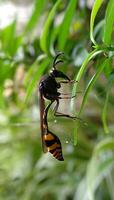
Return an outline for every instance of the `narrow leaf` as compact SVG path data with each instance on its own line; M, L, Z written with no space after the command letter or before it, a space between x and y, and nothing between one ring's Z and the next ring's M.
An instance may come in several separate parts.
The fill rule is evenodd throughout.
M99 54L103 52L102 50L98 50L96 49L94 50L89 54L88 55L84 61L81 67L80 68L80 69L75 79L77 82L78 83L74 84L73 91L73 95L76 94L77 90L77 87L79 82L81 78L84 73L88 63L92 58Z
M114 158L113 160L114 154L114 139L112 138L108 138L101 141L96 145L91 159L88 164L86 175L81 181L78 186L77 189L75 197L76 200L78 199L82 200L86 199L91 200L95 200L95 191L99 186L102 181L103 181L105 175L106 180L109 176L110 168L114 167ZM111 154L106 155L106 151L109 152L110 150Z
M86 89L85 92L81 106L79 113L79 115L80 115L86 103L91 90L92 90L93 87L95 83L99 77L104 68L106 64L108 59L104 61L105 62L100 65L102 66L99 66L95 74L91 79L88 84Z
M16 39L15 41L16 33L16 20L13 21L13 22L2 30L1 29L0 35L2 46L3 50L4 48L5 53L7 53L9 55L13 55L12 51L12 49L14 53L15 51L15 45Z
M104 178L104 174L106 176L108 176L108 172L110 171L111 167L114 167L114 155L110 154L112 155L107 156L106 159L103 159L99 157L95 156L93 156L92 160L91 160L87 170L87 187L88 199L91 200L95 200L95 191L97 187L98 189L98 187ZM105 154L104 155L105 157Z
M114 152L114 148L112 149L111 150L111 145L114 145L114 141L112 139L113 143L111 142L111 138L109 138L102 141L96 146L91 160L88 166L87 171L87 191L89 196L89 200L93 200L95 196L95 192L96 188L98 188L99 185L104 178L104 174L106 178L107 175L108 177L108 172L109 172L111 167L114 167L114 155L112 151L113 150ZM106 154L106 150L111 152L111 154Z
M32 93L32 92L36 86L40 77L43 73L45 69L49 62L49 60L44 60L44 62L38 66L38 69L34 76L34 77L31 81L29 85L28 84L27 93L25 98L25 102L26 104L29 98Z
M94 3L91 14L90 25L90 36L91 40L93 43L93 44L97 45L96 41L95 40L93 35L94 25L95 19L98 12L103 2L103 0L96 0Z
M25 34L31 32L29 31L33 31L32 30L38 22L40 16L44 5L45 0L35 0L34 7L32 14L25 28Z
M59 5L61 1L62 0L58 0L55 4L50 12L46 21L44 25L43 31L40 39L40 43L41 47L44 52L48 53L48 48L49 50L48 43L48 38L51 26L53 22L53 21L57 8Z
M110 91L108 90L106 95L106 99L105 100L103 109L102 114L102 121L105 133L108 134L109 133L109 129L107 123L107 113L108 103Z
M66 10L65 13L63 21L61 25L60 31L58 39L59 47L60 50L63 50L65 46L67 40L68 34L70 27L71 22L74 14L75 12L77 1L78 0L70 0Z
M94 151L95 154L98 154L104 151L109 150L114 151L114 138L110 137L111 138L107 138L100 142L96 147Z
M32 76L33 77L37 70L36 71L36 66L39 65L41 65L39 64L44 62L44 59L47 59L47 56L45 55L39 55L35 61L31 66L27 72L25 77L24 80L24 84L26 87L29 83Z
M113 85L114 81L114 73L112 70L112 74L111 72L109 78L108 83L108 87L106 95L106 98L104 103L104 107L102 113L102 120L105 133L109 133L109 131L107 123L107 118L108 104L109 99L110 91ZM108 60L110 61L109 58ZM107 65L108 67L108 62Z
M101 51L103 50L98 50L96 49L92 51L87 57L84 61L75 79L77 82L78 83L75 83L73 88L72 95L75 95L77 91L77 87L80 80L85 71L87 65L90 60L97 55L103 52ZM78 132L79 124L78 122L74 128L74 135L73 133L74 137L74 145L78 144L77 143L77 138ZM73 99L71 102L71 107L73 111Z
M105 16L105 20L104 31L103 40L106 45L111 45L111 38L113 29L114 17L114 0L110 0L108 3L108 4Z

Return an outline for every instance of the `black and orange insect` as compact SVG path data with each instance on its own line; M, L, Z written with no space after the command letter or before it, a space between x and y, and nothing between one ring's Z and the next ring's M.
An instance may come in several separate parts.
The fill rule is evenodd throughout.
M66 99L71 98L73 97L69 97L65 96L63 97L60 95L65 95L58 92L58 90L61 86L61 83L72 83L73 81L66 75L62 72L56 69L56 65L61 62L64 62L60 59L58 59L59 56L63 54L61 52L57 54L53 62L52 70L50 71L49 75L43 76L39 84L40 102L40 111L41 129L42 145L44 153L45 152L49 152L58 160L63 161L64 159L62 153L62 148L61 143L58 137L53 133L49 130L47 118L49 109L51 105L55 102L56 102L56 104L54 110L54 115L57 116L67 117L70 118L75 119L78 117L75 117L65 114L57 112L59 104L59 100L62 99ZM45 108L45 99L51 100L50 101L50 103ZM58 78L64 79L65 80L58 81L55 79Z

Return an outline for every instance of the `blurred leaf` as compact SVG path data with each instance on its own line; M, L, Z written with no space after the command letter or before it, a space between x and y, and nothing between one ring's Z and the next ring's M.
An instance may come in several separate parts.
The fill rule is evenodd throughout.
M107 118L108 104L109 99L110 91L114 83L114 71L112 71L112 74L111 72L108 80L108 85L106 93L106 99L105 100L103 109L102 114L102 120L105 133L109 133L109 131L107 123Z
M16 20L14 20L12 24L9 25L1 31L0 36L2 46L2 50L6 52L5 53L12 56L15 55L16 52L18 48L22 41L22 36L17 36L16 33Z
M15 35L16 25L16 21L15 19L12 23L3 29L2 30L0 34L0 37L2 41L2 44L5 50L6 49L7 50L10 44L10 38L11 40L12 41Z
M94 37L96 37L99 33L100 32L102 31L103 27L105 22L104 19L102 20L95 26L94 31Z
M55 55L54 45L54 41L55 42L60 29L60 26L55 26L53 30L52 28L50 39L50 53L53 55Z
M95 83L99 77L101 73L102 73L104 68L107 64L109 61L109 59L107 59L104 61L105 62L100 65L102 66L96 66L98 67L96 71L95 75L93 75L93 76L89 82L87 86L84 94L82 103L80 109L79 114L79 116L84 108L85 104L87 101L87 99Z
M46 68L47 64L48 66L49 60L45 59L39 66L39 64L35 65L39 68L38 69L34 75L34 77L29 84L29 86L27 88L27 93L25 98L25 102L26 104L29 98L32 93L33 90L36 86L40 77L43 73Z
M104 32L103 39L104 43L107 45L111 45L111 38L113 29L114 15L114 1L113 0L109 0L105 16Z
M72 94L75 95L77 91L77 87L80 80L85 71L87 65L90 60L97 55L103 52L102 50L98 50L96 49L94 50L89 54L88 55L84 61L78 72L78 73L75 78L75 80L78 82L75 84L74 85Z
M73 200L79 200L77 199L81 200L85 200L88 199L87 192L86 184L87 186L86 182L87 184L86 177L82 179L79 183L76 189L75 195Z
M93 44L97 45L96 41L95 40L93 35L94 25L95 19L98 12L103 2L103 0L98 1L100 0L95 0L92 10L91 14L90 25L90 36L91 40L93 43Z
M50 29L53 22L54 17L57 9L61 1L62 0L58 0L55 4L50 12L46 21L44 25L44 26L40 40L40 44L43 51L47 53L48 53L49 49L49 45L48 44L49 40L48 36L49 36Z
M98 154L104 151L111 150L109 151L114 151L114 138L112 137L109 138L109 137L105 139L99 143L96 147L94 151L94 154Z
M5 104L3 94L3 88L4 87L0 86L0 109L4 109L5 108Z
M112 64L110 63L112 63L112 59L110 57L104 68L104 70L103 70L106 77L106 78L110 78L109 77L111 73L112 68Z
M109 133L109 129L107 123L107 112L109 97L110 91L108 90L106 94L106 98L104 104L103 110L102 113L102 120L105 133L108 134Z
M88 55L87 49L85 47L84 49L84 44L82 43L83 44L80 43L79 45L77 44L73 51L72 56L74 65L77 66L81 67L79 66L81 66Z
M111 199L113 200L114 198L114 190L113 189L114 183L113 170L111 170L106 178L106 181L107 183L110 196Z
M113 83L114 85L114 70L113 68L108 79L108 85L111 86L112 86Z
M9 78L11 78L12 75L14 70L15 70L15 69L11 67L11 62L10 64L9 60L4 60L6 61L0 60L0 85L4 84L4 81Z
M78 72L78 73L75 79L77 82L74 84L72 92L72 95L75 95L77 91L77 87L80 80L82 76L83 75L87 65L90 60L97 55L103 52L101 51L103 50L98 50L96 49L94 50L87 56L82 65L79 71ZM79 123L77 122L74 128L74 135L73 133L74 137L74 145L78 144L77 143L77 137L78 133ZM71 103L72 111L73 109L73 101L72 99Z
M24 34L31 32L32 30L38 22L40 15L41 17L41 12L42 12L45 0L35 0L34 7L32 14L27 24L26 23L25 32Z
M24 79L24 83L26 87L28 85L31 78L32 77L33 77L37 70L36 66L39 64L40 66L40 63L44 62L44 59L47 59L46 55L42 55L38 56L34 63L33 63L26 74L25 78Z
M87 168L87 172L85 177L80 181L78 187L77 187L74 200L78 200L78 199L82 200L86 199L93 200L98 198L95 198L95 191L99 186L99 185L103 180L105 177L108 178L110 170L110 168L114 167L114 162L113 158L114 154L112 154L112 150L114 153L114 142L113 138L107 138L97 144L94 150L94 152L90 161ZM106 154L106 150L108 152L110 151L111 153L110 154Z
M60 34L59 32L58 42L59 50L64 50L65 45L67 40L68 34L70 27L73 16L74 15L77 3L77 0L70 0L64 15L64 18L60 28Z
M95 190L99 185L104 178L104 174L106 177L108 174L108 173L113 166L114 168L114 155L109 155L111 156L107 156L105 160L98 159L97 157L93 157L88 167L87 174L87 188L89 200L94 200L95 198Z
M98 147L99 146L99 152L97 149L97 155L96 154L93 154L92 158L89 164L87 171L87 189L89 200L94 200L95 198L95 194L94 194L96 189L104 178L104 177L108 176L108 172L110 171L111 167L114 167L114 154L110 153L111 154L106 154L106 142L108 147L109 145L109 150L111 153L110 144L110 140L105 141L103 145L103 141L96 146L95 151L96 152L96 150ZM102 156L100 156L101 154L102 152ZM100 148L101 147L102 145L102 148Z

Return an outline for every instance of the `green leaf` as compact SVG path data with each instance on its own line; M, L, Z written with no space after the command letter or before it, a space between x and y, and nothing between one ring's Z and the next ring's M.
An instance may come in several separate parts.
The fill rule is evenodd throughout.
M106 45L111 45L111 38L113 29L114 17L114 1L112 0L110 0L108 4L105 16L105 20L104 31L103 40Z
M92 51L87 57L84 61L75 79L77 82L78 83L75 83L72 91L72 95L75 95L77 91L77 87L80 80L85 71L87 65L90 60L97 55L103 52L102 50L98 50L96 49ZM77 137L78 133L79 123L76 123L76 126L74 128L74 135L73 133L74 137L74 145L78 144L77 143ZM74 108L73 103L73 99L71 102L71 107L73 111L73 106ZM79 115L78 116L79 118Z
M37 69L36 66L40 64L38 63L43 63L45 58L46 60L47 58L47 56L45 55L39 55L35 61L31 66L27 72L25 77L24 80L24 85L27 86L28 85L31 78L32 77L33 77L37 70L35 69Z
M38 67L37 65L38 69L35 74L33 79L31 81L29 85L28 84L27 93L25 99L25 105L27 103L29 98L31 95L33 90L36 86L38 82L39 79L43 73L45 69L49 62L50 61L46 59L46 60L43 61L42 64L39 65L38 63Z
M62 0L58 0L55 4L50 12L46 21L44 25L44 26L40 40L40 44L43 51L47 53L48 53L49 47L48 42L49 42L48 38L51 26L53 22L53 21L57 8L59 5L61 1Z
M107 79L109 78L112 68L112 59L110 58L107 62L107 63L104 69L104 73Z
M104 173L106 177L107 175L108 177L108 172L110 171L111 167L114 167L114 154L112 155L107 156L107 158L105 159L94 157L92 159L88 167L87 174L87 189L89 200L95 200L95 191L96 189L100 184L104 178Z
M94 37L98 37L97 36L99 37L101 35L103 27L104 27L104 21L105 23L104 19L99 22L97 24L94 29Z
M8 79L10 79L11 78L13 73L14 73L15 68L12 67L10 62L6 59L5 61L0 59L0 85L2 86L3 85L5 80ZM5 62L6 61L8 62Z
M104 61L105 62L100 65L102 66L99 66L95 74L91 79L88 84L85 91L83 99L79 113L79 115L80 115L87 101L89 95L95 83L99 77L104 68L109 60L110 59L107 59Z
M96 189L104 178L104 174L106 178L107 177L111 167L114 167L114 153L113 155L114 147L112 150L111 146L114 145L114 141L113 139L111 143L111 138L108 139L104 139L106 140L100 142L96 147L93 154L92 158L88 166L87 171L87 191L89 198L89 200L94 200L95 198L95 194L94 194ZM106 150L111 152L111 154L106 154Z
M58 33L59 33L60 27L61 26L55 26L54 29L52 29L50 37L50 51L51 55L55 55L56 54L55 52L54 45L55 40L56 41Z
M111 138L107 138L100 142L96 147L94 151L95 154L98 154L104 151L109 150L114 151L114 138L110 137Z
M1 30L0 35L2 46L2 50L3 48L4 52L10 55L13 55L16 51L16 20L13 21L13 22L2 30Z
M93 44L97 45L97 44L94 38L93 34L94 26L95 18L103 2L103 0L96 0L93 6L91 14L90 25L90 36L91 40L93 43Z
M102 120L105 133L109 133L109 131L107 123L107 118L108 104L109 99L110 91L113 85L114 81L114 73L112 70L112 74L111 72L109 78L108 82L108 86L106 95L106 99L105 100L103 109L102 114ZM107 64L108 66L108 63Z
M109 97L110 91L108 90L106 95L106 99L105 100L103 109L102 114L102 121L105 133L108 134L109 133L109 129L107 123L107 112Z
M81 67L80 68L80 69L75 79L77 82L75 85L74 83L73 92L72 91L73 95L75 95L77 91L77 87L80 80L85 71L87 65L90 60L97 55L103 52L103 50L98 50L96 49L94 50L89 54L88 55L84 61Z
M6 55L6 57L11 56L11 57L15 55L19 47L22 43L23 38L22 35L17 35L16 32L16 20L13 21L13 22L3 29L2 29L0 33L1 44L2 52L3 50Z
M73 16L75 12L77 1L78 0L70 0L65 13L63 21L61 25L60 31L59 35L58 40L59 49L62 50L64 49L67 39L71 23Z
M24 34L29 33L31 30L32 32L32 30L35 26L36 25L37 25L40 15L41 17L41 12L42 12L45 0L35 0L34 7L32 14L27 24L26 25L25 29Z
M105 175L106 180L109 176L110 168L113 167L114 169L114 158L113 160L114 154L114 139L112 138L108 138L103 140L96 145L91 159L89 163L87 168L86 175L79 183L78 187L77 188L76 194L74 199L78 199L82 200L84 199L93 200L97 199L95 197L95 191L99 186L102 181L103 181ZM108 154L106 156L106 150L109 154L110 151L109 157ZM109 186L110 188L110 185Z
M0 107L1 109L5 109L5 104L3 94L4 89L0 84Z

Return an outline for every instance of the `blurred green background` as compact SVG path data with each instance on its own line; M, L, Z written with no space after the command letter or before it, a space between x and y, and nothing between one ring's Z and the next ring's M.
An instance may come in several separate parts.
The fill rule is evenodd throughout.
M114 36L113 32L114 12L114 0L73 0L28 0L24 1L20 0L1 0L0 3L0 200L99 200L114 200L114 114L113 110L114 106L114 61L113 57L114 51ZM52 66L52 62L55 55L60 51L64 52L64 63L57 67L62 71L67 74L70 78L79 82L67 87L62 87L62 92L72 94L77 96L71 101L61 100L60 105L60 111L76 115L82 119L82 121L77 120L75 121L63 118L55 118L51 110L48 117L50 129L60 138L62 145L65 162L60 162L55 159L49 154L44 154L42 151L40 131L38 83L43 74L48 73Z

